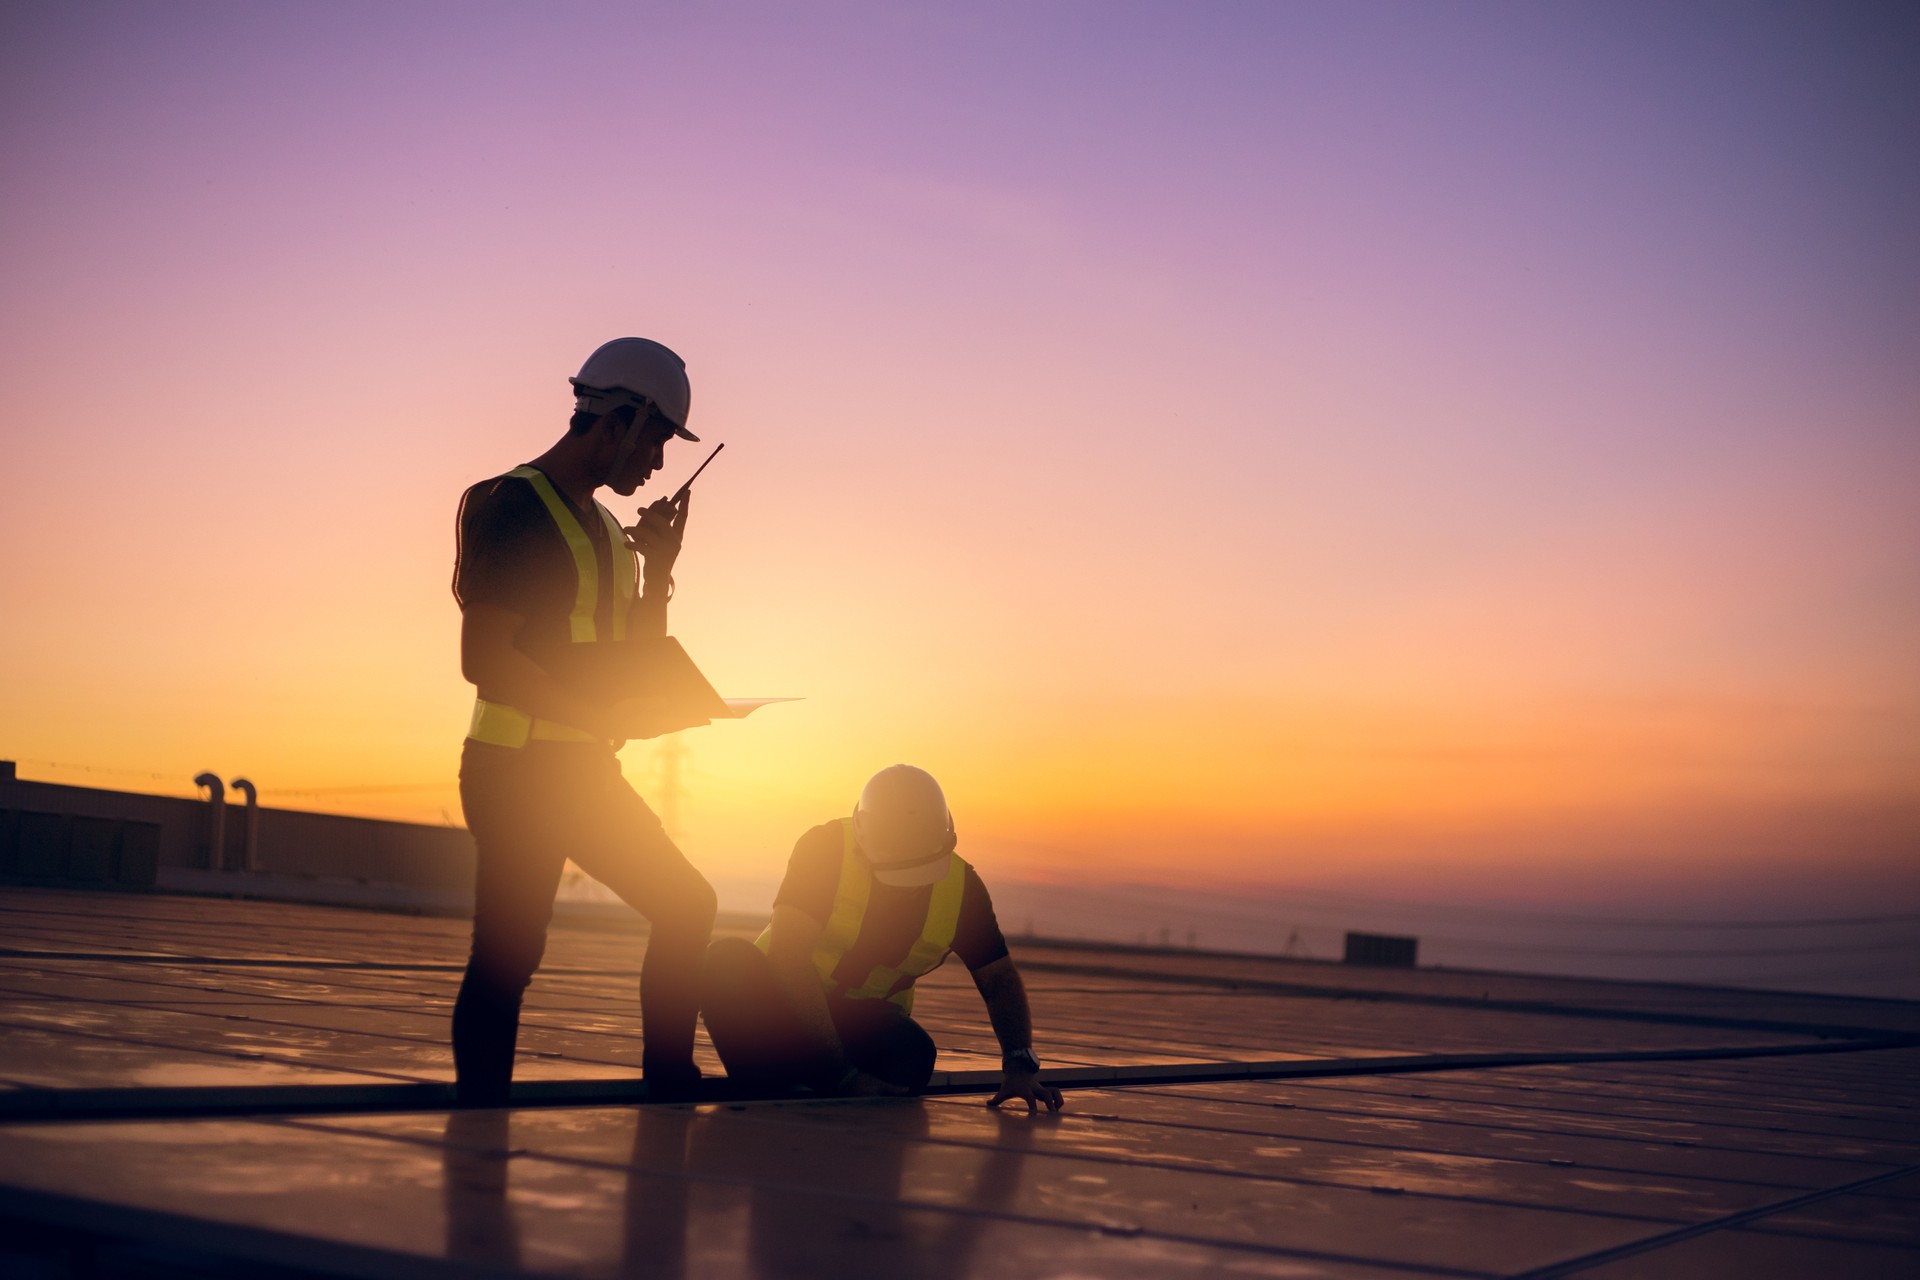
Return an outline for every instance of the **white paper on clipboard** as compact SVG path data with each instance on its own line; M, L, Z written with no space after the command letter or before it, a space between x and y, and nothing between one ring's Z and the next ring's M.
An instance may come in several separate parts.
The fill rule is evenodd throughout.
M776 703L804 700L800 697L772 697L770 698L726 698L722 699L733 718L742 718L761 707Z

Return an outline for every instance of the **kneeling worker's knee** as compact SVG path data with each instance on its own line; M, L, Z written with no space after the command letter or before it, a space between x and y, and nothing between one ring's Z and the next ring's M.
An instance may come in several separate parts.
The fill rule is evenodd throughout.
M656 938L670 942L677 950L684 951L690 948L704 948L710 938L717 912L717 897L711 886L702 879L691 881L680 888L666 909L657 910L650 918L651 931Z
M655 929L667 928L680 935L698 935L703 943L710 936L717 913L717 896L711 885L703 878L695 878L683 885L675 896L671 912L654 921Z
M752 943L742 937L727 937L714 940L707 948L703 971L703 987L710 989L723 989L736 985L752 973L756 966L764 963L764 958Z

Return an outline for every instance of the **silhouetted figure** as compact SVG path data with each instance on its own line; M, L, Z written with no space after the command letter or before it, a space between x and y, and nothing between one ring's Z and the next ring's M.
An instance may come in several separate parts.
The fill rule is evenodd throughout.
M669 839L655 815L623 779L614 751L623 741L691 727L661 699L622 696L636 648L666 635L666 607L688 514L687 499L656 501L626 530L593 496L602 485L629 496L661 466L669 439L698 439L685 429L690 392L682 360L663 345L625 337L596 349L575 379L576 405L565 436L533 462L471 487L460 504L454 592L462 608L462 669L479 692L461 765L461 796L478 854L472 951L454 1011L453 1039L460 1100L465 1105L498 1105L508 1097L522 995L541 958L557 885L569 857L652 923L640 987L645 1035L643 1070L651 1089L683 1090L700 1077L692 1058L700 967L716 908L712 888Z
M910 1016L915 980L936 968L951 951L969 967L1003 1050L1003 1085L989 1106L1014 1098L1058 1110L1061 1094L1039 1080L1027 998L980 877L957 853L953 822L939 784L922 769L895 764L868 781L852 817L816 826L798 841L776 899L771 923L756 942L723 938L709 947L701 1002L708 1030L730 1077L757 1086L806 1085L822 1091L874 1094L908 1092L926 1087L937 1053L929 1034Z

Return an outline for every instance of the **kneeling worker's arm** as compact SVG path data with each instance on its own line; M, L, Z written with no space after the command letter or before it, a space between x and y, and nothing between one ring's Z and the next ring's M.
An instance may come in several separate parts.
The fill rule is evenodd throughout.
M1037 1064L1031 1054L1032 1033L1030 1009L1023 982L1010 956L1002 956L972 974L986 1004L992 1026L1003 1050L1003 1073L1000 1091L986 1104L993 1108L1010 1099L1023 1099L1031 1113L1042 1103L1051 1111L1058 1111L1064 1103L1060 1091L1039 1080Z
M831 1063L831 1077L822 1083L838 1083L841 1088L864 1094L897 1094L904 1091L857 1070L848 1060L829 1011L824 990L811 958L824 927L804 912L789 905L775 905L767 954L775 980L823 1063Z

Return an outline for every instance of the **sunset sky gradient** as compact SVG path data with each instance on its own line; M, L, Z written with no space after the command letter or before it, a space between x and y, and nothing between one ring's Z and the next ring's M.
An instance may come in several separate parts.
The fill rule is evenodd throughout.
M682 843L715 877L770 884L802 829L845 810L872 769L908 759L943 778L974 861L1002 876L1382 891L1441 899L1726 911L1920 902L1920 13L1912 5L1740 3L1019 5L13 4L0 11L0 427L8 495L0 507L0 751L31 777L188 794L199 769L255 778L266 804L457 821L454 774L468 707L449 580L459 491L537 454L565 427L568 374L606 337L646 334L687 357L696 431L729 447L698 487L671 626L724 693L807 698L687 735ZM658 801L658 748L634 744L627 773ZM680 445L663 478L676 485L703 450Z

